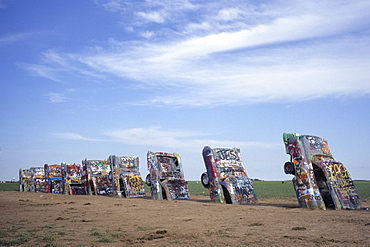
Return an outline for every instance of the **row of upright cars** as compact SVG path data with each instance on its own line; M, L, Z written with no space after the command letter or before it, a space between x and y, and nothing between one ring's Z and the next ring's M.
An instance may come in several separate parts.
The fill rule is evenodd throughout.
M188 183L185 179L180 155L175 153L153 152L148 151L147 156L147 164L149 173L144 181L140 175L138 158L112 155L106 160L83 160L81 166L75 164L47 165L43 167L33 167L27 170L20 169L20 191L36 191L50 193L58 193L80 195L111 195L121 197L145 197L144 182L149 186L152 199L185 200L189 199ZM329 208L338 209L359 209L361 205L356 189L348 171L343 164L335 160L325 139L315 136L290 133L284 133L283 137L286 153L290 155L290 160L284 164L284 170L286 174L290 174L294 176L292 180L300 207L325 209ZM252 181L247 174L238 148L213 148L204 146L202 153L206 171L201 174L201 183L209 192L211 201L233 204L249 204L258 202L256 193Z

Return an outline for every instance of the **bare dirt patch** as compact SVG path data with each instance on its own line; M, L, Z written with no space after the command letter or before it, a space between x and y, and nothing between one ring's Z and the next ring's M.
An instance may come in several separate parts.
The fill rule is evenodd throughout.
M118 198L98 196L86 196L50 194L28 192L0 191L0 245L37 246L370 246L370 210L313 210L299 208L295 198L281 199L261 199L257 205L233 205L214 203L210 201L208 196L191 196L191 201L163 201L153 200L148 196L144 198ZM370 207L370 202L362 201L363 207Z

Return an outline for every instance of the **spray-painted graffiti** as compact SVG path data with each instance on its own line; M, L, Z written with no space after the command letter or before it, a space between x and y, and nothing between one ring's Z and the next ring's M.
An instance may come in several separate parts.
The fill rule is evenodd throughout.
M188 190L187 183L184 179L180 179L176 178L178 179L166 179L162 182L162 186L164 189L166 196L167 200L185 200L189 199L189 195Z
M62 163L63 171L64 171L65 185L65 194L76 195L86 195L87 191L85 185L85 177L84 175L82 166L75 164L70 164Z
M20 192L24 192L31 191L31 179L32 179L31 175L31 171L28 169L22 170L24 169L20 169L19 172L19 178Z
M126 197L141 197L145 196L145 192L144 183L140 175L139 166L139 157L131 157L119 156L111 155L108 160L113 174L113 185L114 195L121 197L121 196Z
M323 181L319 178L317 180L320 190L320 191L323 196L324 202L326 199L324 196L331 198L335 207L340 209L339 204L344 209L354 209L359 208L361 204L359 198L358 194L348 171L342 163L332 160L323 160L316 164L323 172L327 180Z
M45 174L46 192L49 193L59 193L64 194L65 192L65 182L64 171L62 166L57 164L51 165L45 164L44 167Z
M248 177L243 164L239 149L237 148L232 149L220 148L211 148L207 146L203 148L203 157L207 172L202 174L201 181L204 187L208 188L210 195L211 201L239 204L246 204L255 203L258 201L252 181Z
M86 159L82 161L83 168L86 174L87 174L87 178L85 184L88 193L94 195L113 195L113 187L111 169L108 160L88 160Z
M147 164L149 172L146 181L149 186L150 185L152 198L162 200L162 199L173 200L185 200L189 199L188 184L184 177L181 160L181 156L177 153L172 154L160 152L156 152L154 153L149 151L147 155Z
M44 167L32 167L30 168L31 176L31 191L38 192L42 192L46 193L47 192L46 188L45 173Z
M290 162L286 162L284 166L285 173L294 175L293 183L297 196L300 207L314 208L318 208L322 209L331 208L339 209L344 208L352 209L359 208L361 205L355 188L347 170L340 162L335 161L330 150L326 140L320 137L297 134L292 134L284 133L283 138L286 150L286 153L290 155Z

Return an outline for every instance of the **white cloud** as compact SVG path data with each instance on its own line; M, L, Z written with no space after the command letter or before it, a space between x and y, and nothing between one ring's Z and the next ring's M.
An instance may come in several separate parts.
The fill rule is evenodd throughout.
M56 69L47 65L39 64L35 64L19 63L18 66L30 72L32 76L35 76L49 79L50 80L57 82L60 82L59 75L60 69Z
M44 95L49 98L49 99L51 103L57 103L66 102L66 98L63 94L59 93L49 93Z
M217 18L221 20L232 20L240 18L240 16L239 16L241 12L238 8L227 8L229 9L224 9L220 10Z
M164 130L158 127L146 127L144 128L120 129L107 131L103 134L111 138L106 140L92 138L88 138L76 133L55 133L54 135L60 138L65 139L84 141L97 141L118 142L130 145L152 147L159 147L171 149L181 149L185 151L198 152L202 147L206 145L214 147L238 147L243 148L272 149L281 148L281 142L248 142L224 140L220 140L216 138L208 138L215 135L199 133L190 131Z
M166 20L164 18L160 13L156 12L152 12L148 13L142 12L137 12L136 15L142 18L147 21L151 22L162 23Z
M95 139L83 137L83 136L77 133L54 133L53 135L59 138L64 139L76 140L83 141L107 141L105 140Z
M273 148L280 147L282 143L253 142L237 142L233 141L204 138L201 136L210 136L208 135L194 132L184 131L175 131L163 130L157 127L150 127L146 128L138 128L119 130L114 130L106 132L105 134L123 143L132 145L155 146L170 148L180 148L184 150L188 150L197 152L203 145L208 145L218 147L232 147L236 146L243 147L268 148Z
M50 93L44 94L44 96L48 97L51 103L58 103L67 102L68 100L68 96L69 96L73 93L77 91L77 89L73 88L67 88L64 93Z
M115 42L113 50L98 48L82 54L57 54L52 50L44 54L44 64L52 64L57 68L78 72L87 76L115 76L131 79L163 89L163 93L149 100L134 102L134 104L151 104L204 106L219 104L241 104L279 100L292 101L309 99L328 96L370 94L369 72L370 60L369 41L369 19L370 3L366 1L353 1L339 4L335 1L310 3L302 2L253 6L216 6L218 2L212 3L213 10L202 15L197 11L199 22L186 20L182 30L170 32L161 40L157 34L168 32L169 27L153 31L146 29L138 34L149 39L156 35L156 43L148 41ZM151 6L156 6L157 11L147 9L136 11L137 15L151 22L164 23L164 16L178 25L172 18L171 12L158 1L151 1ZM46 65L35 65L32 69L41 76L53 79L57 69L49 70ZM205 10L199 4L176 9L174 13ZM233 21L238 29L229 29L220 22ZM249 25L239 25L246 20L251 21ZM187 5L185 0L179 5ZM205 22L206 16L211 18Z
M7 35L0 37L0 45L13 43L19 41L19 40L23 40L31 35L30 33L19 33L15 34ZM1 7L1 2L0 4L0 9Z
M106 3L102 5L102 6L111 11L115 12L119 12L124 10L125 8L122 3L121 3L117 1L110 1Z
M154 32L152 32L147 30L141 34L141 36L147 38L148 39L154 36Z

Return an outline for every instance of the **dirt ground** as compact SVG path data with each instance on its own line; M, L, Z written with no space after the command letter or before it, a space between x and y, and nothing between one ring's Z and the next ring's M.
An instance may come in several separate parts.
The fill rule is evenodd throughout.
M165 201L153 200L148 196L144 198L119 198L99 196L86 196L49 194L29 192L0 191L0 245L39 246L222 246L370 246L370 210L365 209L370 206L370 201L362 201L363 210L314 210L299 208L295 198L283 199L261 199L257 205L230 205L211 202L208 196L191 196L191 201Z

